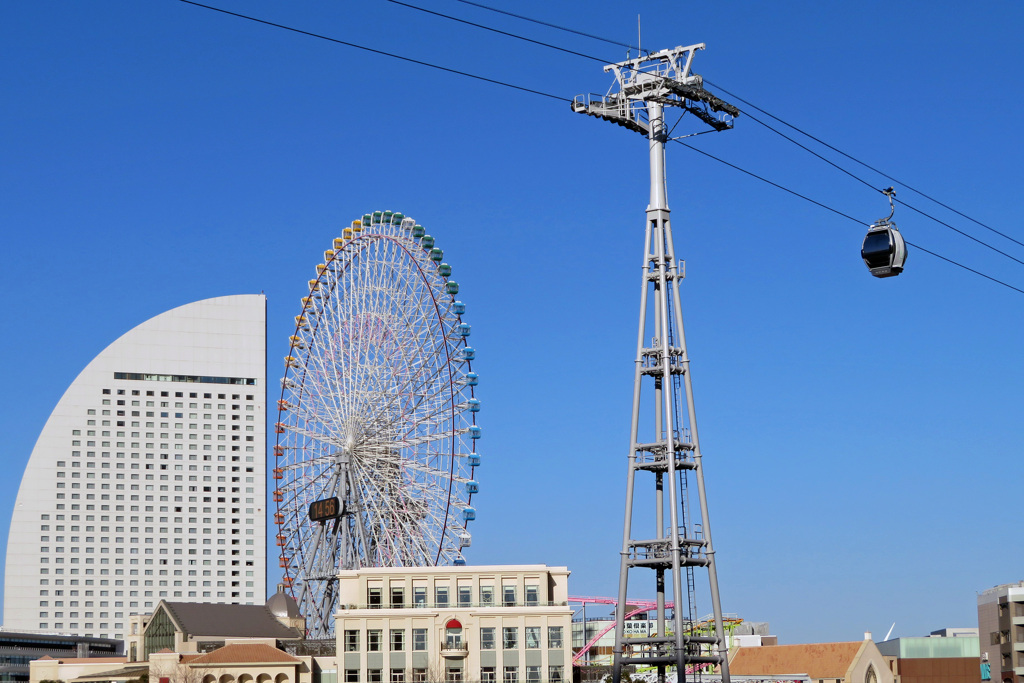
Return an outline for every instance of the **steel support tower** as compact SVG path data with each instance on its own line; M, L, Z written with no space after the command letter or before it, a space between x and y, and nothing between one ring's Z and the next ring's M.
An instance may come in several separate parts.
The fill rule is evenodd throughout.
M664 119L666 108L678 108L681 117L689 113L715 131L728 130L739 110L705 91L701 77L690 73L694 55L704 44L670 49L604 67L615 75L615 82L605 96L577 96L572 110L616 123L648 137L650 162L650 202L646 211L645 240L641 272L641 300L637 341L624 526L615 632L613 682L620 682L624 664L657 668L659 682L664 682L667 667L675 667L678 682L699 676L706 667L719 666L722 682L729 683L728 661L708 511L679 292L685 264L675 257L666 192L665 143L673 139ZM624 628L630 572L653 572L656 591L656 632L648 637L626 638ZM715 633L700 633L696 628L695 569L707 570ZM634 505L653 505L654 534L636 535L633 524ZM653 499L637 492L638 477L644 487L653 484ZM696 481L698 510L691 506L689 485Z

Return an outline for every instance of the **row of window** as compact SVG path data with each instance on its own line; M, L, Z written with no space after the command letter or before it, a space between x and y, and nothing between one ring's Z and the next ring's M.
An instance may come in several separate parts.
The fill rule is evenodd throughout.
M409 680L413 683L437 682L437 676L428 676L428 669L414 668L411 672L411 679L406 678L408 672L404 669L390 669L388 683L405 683ZM443 680L447 683L460 683L465 680L463 668L450 666L446 668ZM502 670L502 683L520 683L520 666L504 666ZM525 683L541 683L542 666L525 666ZM563 683L563 667L559 665L547 666L547 683ZM497 683L497 667L481 667L479 679L480 683ZM384 669L367 669L366 674L366 683L384 683ZM346 669L344 673L344 683L360 683L360 669Z
M479 585L478 602L473 603L473 587L469 585L458 585L456 591L457 605L461 607L476 607L497 606L496 597L496 587L492 585ZM450 605L450 585L435 585L432 606L428 601L428 586L414 586L411 605L415 607L446 607ZM502 585L500 606L508 607L519 606L517 599L517 587L513 585ZM405 588L400 586L391 586L390 591L390 608L402 608L407 606L405 600ZM384 608L382 587L368 587L367 604L369 608ZM526 585L524 606L540 606L540 585Z
M527 626L523 628L524 644L526 649L538 649L542 647L543 626ZM519 627L515 626L501 627L502 649L513 650L519 647ZM367 629L366 634L366 651L373 652L382 651L384 646L384 631L380 629ZM411 651L426 651L428 647L428 628L412 628L411 633ZM480 637L480 647L483 651L496 649L497 627L480 627L479 631ZM406 650L406 629L389 629L389 651L397 652ZM547 626L547 648L554 649L563 647L563 626ZM344 630L344 651L355 652L360 651L361 630ZM445 646L449 648L457 648L462 646L462 629L447 629Z
M76 438L71 440L71 446L77 448L82 446L81 440ZM157 444L153 442L145 442L145 449L157 448ZM97 443L93 440L87 440L84 446L95 448ZM108 441L101 441L100 448L110 448L112 443ZM230 440L234 442L241 441L241 435L232 434ZM130 448L142 448L141 442L130 442ZM125 448L127 443L117 440L115 448ZM164 441L159 444L159 449L167 449L171 446ZM254 436L248 435L244 437L246 442L255 442ZM227 435L218 435L216 441L227 441ZM182 450L182 444L175 443L174 450ZM117 438L124 438L125 432L117 432ZM198 440L198 436L193 434L189 436L189 440ZM138 432L132 432L132 438L140 438ZM188 450L196 450L196 444L191 444ZM204 440L213 440L210 435L204 435ZM183 439L182 435L176 434L174 439ZM225 450L224 446L217 445L219 451ZM203 450L210 450L209 446L204 445ZM160 438L170 438L162 434ZM151 435L145 438L156 438ZM255 431L249 428L245 431ZM235 446L231 450L238 450Z
M120 462L124 454L118 454L119 461L115 463L113 469L150 470L158 470L167 471L172 465L168 462L155 463L149 462L145 463L133 462L127 468L125 462ZM247 465L245 471L249 473L255 473L254 456L246 456ZM84 469L91 470L97 469L96 461L87 461L84 465ZM73 470L83 468L82 461L74 460L69 463ZM112 465L108 460L99 463L99 469L110 470ZM184 471L184 463L176 462L173 466L173 471ZM232 464L230 472L235 473L241 473L241 464ZM58 460L55 465L59 469L68 467L68 461ZM213 464L205 464L201 467L203 472L213 472ZM196 463L199 459L198 454L191 454L188 459L191 463ZM189 464L188 471L199 471L199 464ZM227 465L217 465L216 472L227 472ZM203 455L203 462L213 462L213 455ZM232 463L240 463L240 456L232 456ZM72 471L71 478L80 478L80 472ZM95 478L95 472L86 472L86 478ZM217 462L226 462L226 456L218 456ZM140 459L139 453L132 453L132 460ZM175 460L180 461L184 460L183 455L176 455ZM161 460L169 460L169 455L161 454ZM154 459L154 454L148 453L146 459L150 460ZM67 472L59 471L57 477L66 476ZM81 452L72 452L73 457L78 457ZM109 473L101 473L103 478L109 478ZM119 478L123 478L123 474L119 473ZM247 481L253 481L250 476Z
M225 384L255 386L258 381L254 378L242 378L215 376L171 375L164 374L142 373L114 372L114 379L121 380L148 381ZM166 396L168 391L161 391L161 396ZM145 395L153 395L153 391L147 391ZM175 392L175 396L181 396L183 392ZM138 395L138 390L132 390L133 395ZM125 390L118 389L119 394L123 394ZM195 397L197 393L190 393L190 397ZM104 393L109 393L109 389L103 389ZM252 400L252 395L248 395L248 400ZM204 394L206 398L211 394ZM220 398L225 397L221 393ZM232 398L238 398L235 394Z
M58 535L53 537L54 542L63 543L67 537L70 543L78 543L82 537L85 543L95 543L95 537L91 536L80 537L76 536L65 537ZM238 528L217 528L216 533L222 535L230 533L236 534L242 530ZM188 527L188 535L198 534L200 527ZM172 531L176 534L185 533L185 527L174 527ZM215 529L203 527L202 534L213 534ZM41 535L39 541L45 543L51 540L51 536ZM168 534L170 528L166 527L159 527L159 534ZM128 527L131 533L139 533L141 527ZM148 535L154 532L154 527L142 527ZM109 533L110 527L100 526L100 533ZM127 537L132 544L140 541L140 537ZM114 527L116 533L124 533L125 527ZM116 543L124 543L124 537L114 537ZM85 526L86 533L92 533L95 527ZM101 543L108 543L109 537L99 537ZM58 532L63 531L65 525L55 525ZM254 524L254 519L246 519L246 525ZM77 532L79 527L72 524L71 531ZM145 543L153 543L153 538L145 538ZM198 518L189 518L190 523L195 523ZM48 525L42 525L43 531L47 530ZM246 529L248 534L252 534L252 529ZM239 524L239 520L231 520L235 524ZM207 517L204 522L210 523ZM166 539L161 539L161 542L166 542ZM222 519L220 523L225 523Z
M185 430L185 422L160 422L158 426L162 429L170 429L172 424L174 429ZM86 419L86 436L96 436L96 430L87 428L96 426L96 419ZM108 428L112 426L126 427L126 420L115 420L116 425L111 425L111 420L103 419L100 426ZM200 422L188 423L188 429L194 431L200 429ZM146 429L155 429L158 423L148 420L145 424ZM136 429L142 427L142 422L135 420L131 420L131 427ZM202 423L203 430L210 430L214 428L213 422ZM217 414L217 420L226 422L229 417L224 414ZM72 428L72 436L81 436L81 428ZM201 415L204 420L214 420L213 414L205 413ZM184 419L184 412L174 412L174 419ZM246 422L256 422L255 415L245 415ZM198 420L200 413L189 413L188 417L192 420ZM235 413L229 418L234 421L241 421L241 415ZM116 410L117 417L126 417L126 410ZM166 419L170 417L170 413L162 410L159 417ZM132 417L141 417L141 411L134 410L130 412ZM156 418L154 411L146 411L146 418ZM106 437L112 436L108 430L103 430L100 435ZM217 430L226 430L226 424L217 424ZM146 438L155 438L155 433L146 433ZM161 433L160 438L169 438L169 433ZM133 438L139 438L139 433L132 433ZM176 433L175 438L182 439L181 435ZM238 425L232 425L233 430L237 430ZM109 411L103 411L104 415L109 415ZM249 426L246 431L253 431ZM123 432L117 435L124 437Z
M130 515L128 520L132 523L138 523L141 518L137 515ZM228 514L229 508L220 507L216 508L217 514ZM65 521L65 514L59 512L53 516L58 521ZM202 507L202 514L213 514L213 507ZM84 521L91 522L95 521L95 515L86 513ZM125 522L125 515L115 515L115 522L120 523ZM230 508L230 514L235 515L241 514L242 508ZM110 515L104 514L100 516L100 522L110 522ZM199 513L199 507L188 507L188 513L195 514ZM152 523L157 519L152 516L145 516L143 520L147 523ZM40 518L45 522L50 521L50 513L43 513ZM80 521L80 514L70 514L71 521ZM139 512L139 505L130 505L130 512ZM160 513L169 513L169 506L160 506ZM169 518L165 516L160 516L159 523L168 523ZM116 505L116 512L124 512L124 505ZM41 531L49 531L49 524L41 524ZM183 513L183 507L175 506L174 513ZM245 508L245 514L254 514L254 508ZM57 531L63 531L63 524L54 525ZM146 505L146 512L153 513L153 506ZM183 518L175 516L174 523L181 523ZM217 524L225 524L224 518L217 518ZM212 523L210 518L203 518L203 524ZM190 523L195 523L197 518L188 518ZM78 531L78 526L72 526L71 531ZM102 509L109 512L109 506L103 506ZM93 531L92 527L86 526L86 531ZM238 523L233 517L232 523ZM102 526L100 530L107 531ZM149 533L150 528L146 527ZM248 519L246 523L251 523Z
M161 378L154 381L177 381L175 380L163 380L162 377L176 377L178 376L150 375L154 378ZM126 395L126 389L116 389L116 395ZM130 392L132 396L137 396L141 395L140 390L134 389ZM155 390L148 390L144 392L146 396L155 396ZM112 390L105 388L100 392L104 395L110 395ZM245 395L245 400L250 401L256 400L254 395ZM189 392L189 398L198 398L198 392ZM240 400L240 394L231 394L231 400ZM204 393L203 398L208 399L212 399L214 394L208 393ZM162 397L168 397L169 391L160 391L159 395ZM178 398L183 398L183 392L174 392L174 396ZM226 394L217 394L217 398L221 400L226 400ZM133 375L137 373L114 373L117 374ZM125 377L124 379L138 379L135 377ZM247 381L255 384L255 379ZM218 379L230 379L228 378L215 378Z
M130 512L139 512L142 506L147 513L153 513L155 506L151 505L140 506L134 503L128 506ZM117 503L114 507L116 512L124 512L126 505ZM78 503L72 503L70 507L71 511L78 511L82 506ZM101 511L110 512L110 505L104 503L99 506ZM85 506L86 511L94 511L96 506L88 502ZM61 511L65 510L65 503L56 503L56 510ZM168 505L159 505L159 512L164 513L168 512ZM154 502L154 496L148 494L144 496L146 502ZM182 496L174 496L174 503L184 503ZM220 515L226 513L227 508L218 506L217 511ZM139 501L139 494L131 494L131 502ZM189 503L197 503L199 499L195 496L189 496ZM182 513L183 506L175 506L174 513ZM59 520L64 519L64 513L57 512L55 517ZM231 498L231 504L240 504L240 498ZM254 498L246 498L245 503L250 505L254 504ZM168 502L168 496L160 495L160 502ZM203 506L203 513L209 513L213 508ZM122 502L124 498L122 494L117 494L115 499ZM94 494L86 494L86 500L94 500ZM101 500L109 500L109 494L101 494ZM211 497L203 497L203 502L212 503ZM189 507L189 513L196 512L197 507ZM226 499L218 497L218 503L226 503ZM79 499L79 493L72 494L72 499ZM107 521L108 515L101 515L102 521ZM233 514L237 514L238 508L231 508ZM86 515L87 520L92 520L93 515ZM61 500L65 495L61 493L57 497ZM48 515L43 514L42 520L48 519ZM72 519L78 519L78 515L72 514ZM147 517L146 521L151 522L153 518Z
M212 445L204 445L202 449L204 453L202 460L210 462L213 458L208 452L213 450ZM110 458L112 454L108 451L101 451L101 458ZM254 446L245 446L245 453L255 453ZM96 457L96 451L86 451L86 456L90 458ZM183 453L175 453L174 460L184 460ZM131 459L139 459L141 455L137 452L131 452ZM160 453L160 460L168 460L170 456L166 453ZM152 452L144 454L147 460L152 460L155 456ZM226 446L217 445L217 452L223 452L227 450ZM125 452L116 452L116 458L125 459ZM226 455L217 455L217 461L222 462L226 461ZM197 454L190 453L188 459L194 461L198 459ZM240 446L232 446L230 451L235 452L242 451ZM74 458L82 455L81 451L75 450L71 454ZM246 463L254 463L254 456L246 456ZM240 457L232 455L231 462L239 462ZM189 445L189 451L199 450L195 445Z
M70 630L77 630L82 626L86 629L91 629L95 628L104 629L112 628L117 629L124 629L123 623L101 623L97 625L93 623L86 623L83 625L77 622L57 622L51 624L47 622L42 622L38 625L40 630L48 630L51 628L57 630L61 630L66 628ZM109 634L95 636L88 632L85 637L96 637L107 638L111 637ZM120 640L123 637L120 633L112 636Z

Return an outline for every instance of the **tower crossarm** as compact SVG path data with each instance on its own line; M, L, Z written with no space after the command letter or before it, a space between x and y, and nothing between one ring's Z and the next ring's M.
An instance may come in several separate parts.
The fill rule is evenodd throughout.
M675 645L675 635L668 635L666 636L634 637L629 637L628 642L631 645L653 645L665 643ZM684 634L682 638L685 643L716 644L719 642L717 638L712 636L690 636Z
M620 662L624 665L645 665L649 666L662 665L672 665L677 664L676 655L671 656L631 657L622 657ZM712 664L716 665L721 663L722 658L716 655L702 656L695 656L689 655L686 659L687 664Z
M636 444L636 451L639 453L649 453L657 457L662 457L666 455L667 445L665 441L659 441L652 443L640 443ZM673 439L673 445L678 457L684 457L686 452L690 452L694 450L694 445L690 442Z
M629 565L636 567L648 567L654 569L663 569L670 568L673 563L671 539L655 539L653 540L634 540L629 543L629 547L627 561ZM680 538L679 543L683 550L680 559L680 567L709 565L709 559L700 552L705 544L702 540Z
M643 349L640 355L640 374L660 377L664 375L665 369L662 359L662 349L658 348ZM669 347L667 358L668 371L672 374L682 374L686 372L686 353L681 347Z
M626 98L615 95L602 96L593 95L577 95L572 102L573 111L605 120L639 133L646 137L649 132L649 127L646 121L641 120L635 103Z
M571 104L573 111L604 119L648 137L650 131L647 103L683 108L718 132L732 128L732 119L740 115L740 110L709 92L703 87L703 77L690 72L696 51L705 49L705 44L701 44L676 47L641 57L607 65L603 70L614 73L615 82L605 96L577 96Z

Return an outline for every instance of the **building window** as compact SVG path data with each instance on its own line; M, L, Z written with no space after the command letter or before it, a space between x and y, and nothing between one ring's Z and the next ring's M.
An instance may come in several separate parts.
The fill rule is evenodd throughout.
M481 673L480 677L481 683L495 683L496 680L495 667L481 667Z
M481 585L479 590L480 592L480 602L481 606L489 606L494 604L494 590L493 586L487 586Z
M563 648L563 641L562 626L548 626L548 648Z
M518 627L502 627L503 641L503 649L517 649L518 645Z
M412 683L426 683L427 679L427 670L423 668L414 668L412 671Z
M540 683L540 674L541 666L526 666L526 679L527 683Z
M391 608L399 608L404 607L404 589L401 587L391 587Z
M368 599L367 601L369 608L382 608L382 588L378 587L368 587Z
M390 669L390 683L405 683L405 669Z
M446 633L445 648L451 650L457 650L462 649L462 628L460 624L459 626L450 626L446 627Z
M458 586L458 602L460 607L467 607L471 605L472 601L472 586Z
M378 629L373 629L371 630L367 630L367 651L376 652L381 650L382 630Z
M563 667L559 665L552 665L548 667L548 683L560 683L563 679Z
M413 590L414 590L414 605L419 606L425 606L427 603L426 593L427 589L425 586L415 586Z
M506 666L503 670L503 683L518 683L518 667L514 666Z
M491 650L495 649L495 627L483 627L478 630L480 630L480 646L482 650Z
M537 626L527 626L525 629L525 647L528 649L540 649L541 631L541 627Z
M367 672L368 676L367 679L369 683L382 683L382 669L368 669Z
M448 586L435 586L435 604L439 607L444 607L448 605Z
M503 606L508 607L516 606L516 590L515 586L503 586Z
M345 630L344 635L345 651L350 652L354 652L359 650L359 630Z
M405 650L405 629L390 629L390 651L395 652L400 652Z
M344 679L345 683L359 683L359 669L346 669L344 673Z
M535 606L539 605L539 586L535 585L525 585L526 601L526 606Z
M413 648L414 651L427 651L427 628L416 628L412 630Z
M463 680L461 667L451 667L446 669L446 674L445 678L447 683L459 683Z

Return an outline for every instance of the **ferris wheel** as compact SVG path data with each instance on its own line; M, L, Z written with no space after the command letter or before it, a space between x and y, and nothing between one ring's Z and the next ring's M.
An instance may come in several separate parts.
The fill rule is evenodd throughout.
M466 526L476 517L471 498L479 489L473 473L481 461L476 446L481 431L475 422L481 402L474 396L479 377L471 370L475 352L467 343L471 327L462 320L466 305L455 299L460 289L433 238L412 219L390 211L376 211L347 226L317 267L290 340L275 429L276 435L273 497L283 579L306 618L308 638L332 638L338 569L373 567L466 564L461 551L472 542Z

